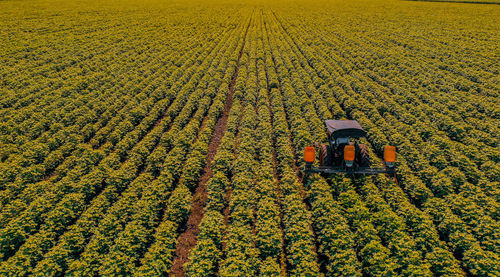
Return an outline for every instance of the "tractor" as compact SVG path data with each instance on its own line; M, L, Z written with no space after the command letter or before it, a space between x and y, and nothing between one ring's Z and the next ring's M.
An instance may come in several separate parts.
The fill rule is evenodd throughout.
M366 132L356 120L326 120L325 123L327 131L328 140L328 144L316 144L316 147L311 146L305 147L304 155L304 159L306 163L304 171L307 176L310 173L335 174L387 174L395 177L396 170L395 165L396 147L387 145L384 149L384 159L383 161L384 167L378 168L371 167L370 158L367 146L363 144L358 143L358 139L366 136ZM316 156L315 148L319 149L319 167L312 166Z

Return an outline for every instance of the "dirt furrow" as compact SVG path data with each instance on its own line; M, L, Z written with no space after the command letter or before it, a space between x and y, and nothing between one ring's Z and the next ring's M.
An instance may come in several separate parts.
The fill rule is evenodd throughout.
M193 196L190 214L181 234L178 239L174 258L170 272L170 276L185 276L184 264L188 261L188 256L190 251L196 244L198 235L200 230L199 227L204 214L204 207L207 200L207 193L206 184L213 175L211 165L226 129L228 117L232 106L235 83L238 76L240 61L246 41L247 32L250 25L250 21L246 28L243 42L239 52L237 64L231 80L222 115L218 120L215 126L214 131L209 146L207 160L203 173Z

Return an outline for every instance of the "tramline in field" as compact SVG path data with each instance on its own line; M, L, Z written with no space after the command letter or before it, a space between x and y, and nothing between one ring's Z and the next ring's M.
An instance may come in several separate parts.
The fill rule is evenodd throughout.
M108 1L0 0L0 33L7 37L0 44L0 105L0 276L347 276L362 277L389 276L500 276L500 90L498 58L500 15L499 5L379 0L196 1L126 0Z

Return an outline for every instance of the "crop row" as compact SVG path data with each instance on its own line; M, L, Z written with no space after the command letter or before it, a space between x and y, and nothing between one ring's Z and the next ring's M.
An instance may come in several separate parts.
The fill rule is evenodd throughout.
M430 20L428 4L378 1L347 2L322 0L290 3L166 3L129 1L90 7L78 2L49 6L50 1L36 2L37 13L22 3L0 12L0 33L12 39L0 43L7 50L1 54L0 93L0 275L12 276L114 276L118 275L155 276L174 274L183 251L188 251L188 262L183 265L187 276L408 276L495 276L499 270L499 226L498 71L492 56L495 20L479 25L480 19L463 24L467 11L457 5ZM388 144L398 146L398 178L311 175L302 180L303 148L327 140L323 122L327 119L356 119L367 132L366 143L375 166L381 166L381 149ZM195 247L185 249L184 235L200 227L194 238L187 238ZM202 215L195 207L207 196ZM201 218L200 226L192 226L191 218ZM476 7L477 11L491 12L491 7ZM24 7L27 13L13 13Z
M340 102L344 108L349 107L346 109L348 113L352 115L361 122L364 127L369 130L369 138L378 150L382 146L391 141L379 141L375 140L371 133L373 129L376 133L377 129L365 116L364 118L362 113L354 113L358 110L360 111L366 110L373 105L364 100L367 96L360 97L356 97L356 93L355 90L350 90L349 94L345 94L344 90L350 87L332 87L334 94ZM467 261L469 267L472 272L480 272L481 274L485 274L494 267L495 261L497 258L493 253L488 251L484 251L479 247L473 243L468 245L465 249L466 253L468 249L468 251L473 252L467 254L474 255L478 255L474 253L485 253L483 255L492 255L491 259L490 261L482 259L474 258ZM475 233L481 233L481 243L486 247L494 251L494 244L495 231L491 232L485 231L487 232L486 236L483 230L490 230L495 229L496 221L492 220L479 209L479 211L475 211L474 214L469 213L468 216L473 216L478 219L480 218L484 221L486 221L486 226L482 226L480 231L476 229L478 231ZM418 182L418 178L412 180L410 171L403 171L403 175L405 176L403 184L407 185L406 182L411 181ZM484 199L485 199L494 205L495 201L487 196L483 194ZM291 40L291 45L298 45L303 45L299 43L298 44L294 44L301 39L294 37L295 41ZM373 118L376 116L375 109L369 114L369 118ZM392 128L388 128L384 130L386 134L391 134ZM302 80L307 79L307 73L303 71ZM321 56L316 55L315 59L321 59L321 57L325 57L323 53ZM383 119L375 119L379 126ZM454 209L458 214L462 210L458 207ZM330 76L336 76L335 71L330 71ZM451 247L455 254L457 253L457 249L456 247ZM420 184L420 190L428 190ZM459 180L453 180L453 183L460 184ZM299 51L296 53L308 53L308 51ZM325 65L321 64L322 68L327 68L328 64ZM396 145L404 145L400 140ZM439 205L449 206L445 203L441 203L440 201ZM307 69L308 63L303 63ZM462 177L462 182L465 182L465 177ZM454 218L454 215L448 215L448 217ZM361 105L354 102L356 101L361 102ZM314 94L314 91L308 91L312 94ZM458 253L463 253L459 249L458 249ZM309 75L314 78L314 74ZM402 149L403 154L407 154ZM469 230L464 226L464 230ZM468 202L473 201L476 199L472 199ZM459 254L456 256L461 257L461 254ZM411 165L416 162L412 161ZM432 193L428 192L429 196ZM440 232L445 234L445 231ZM300 50L300 46L297 49ZM316 49L319 53L319 49ZM308 58L312 60L312 57ZM407 145L413 145L408 143ZM486 227L488 229L483 229ZM464 204L461 206L464 207Z
M429 109L420 111L411 110L409 105L388 98L395 88L386 88L372 76L349 72L319 48L294 33L294 28L287 26L272 12L258 12L249 32L247 46L242 57L233 106L226 133L214 163L214 176L208 184L208 200L198 240L186 268L189 276L222 275L239 275L320 274L379 275L383 274L449 275L462 276L465 272L485 276L496 267L496 201L493 194L481 192L492 175L485 176L477 168L483 164L495 162L496 150L488 147L495 139L487 136L481 147L487 150L486 160L469 151L468 156L456 154L453 147L463 148L468 137L457 138L445 125L437 125L427 116L443 109L451 119L456 117L451 110L446 110L438 104L447 101L430 101ZM305 146L324 139L322 120L348 117L356 119L367 129L370 152L375 157L386 143L397 144L401 154L399 165L402 177L398 186L383 177L362 179L353 183L346 179L333 178L327 181L317 175L307 183L307 189L297 182L296 169L302 165L301 151ZM426 162L427 155L420 154L421 150L434 145L436 136L442 137L451 161L440 164ZM403 96L422 105L421 100L408 94ZM417 128L417 120L425 121L428 126ZM482 210L480 204L488 203L490 207ZM441 195L438 189L450 189ZM351 57L345 55L344 60L351 62ZM258 29L263 36L254 36ZM314 30L299 30L313 34ZM415 127L418 133L405 126ZM419 116L411 118L408 112Z
M78 164L71 173L58 180L23 210L18 218L8 222L2 230L2 272L21 275L30 274L79 274L94 272L104 274L135 272L141 258L163 261L164 257L155 257L156 244L161 242L161 236L166 224L160 224L158 240L154 240L156 226L162 217L165 221L173 220L177 225L171 235L176 236L178 227L189 211L190 191L199 176L216 120L220 115L230 80L234 70L234 54L239 42L231 40L230 36L241 35L241 24L239 29L234 28L203 54L188 57L187 65L197 65L184 71L180 70L185 77L177 76L170 93L174 98L153 94L150 103L144 96L140 104L151 105L151 111L145 113L143 118L128 129L121 127L123 135L110 147L94 149L87 147L89 153L94 153L86 171L82 172L82 164ZM154 263L144 262L145 268L139 267L139 271L148 271Z

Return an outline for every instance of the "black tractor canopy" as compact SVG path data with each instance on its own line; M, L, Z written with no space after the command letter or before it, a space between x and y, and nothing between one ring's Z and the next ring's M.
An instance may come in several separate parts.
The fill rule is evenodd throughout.
M360 125L356 120L326 120L325 123L329 134L332 139L341 138L357 138L366 136L366 132Z

